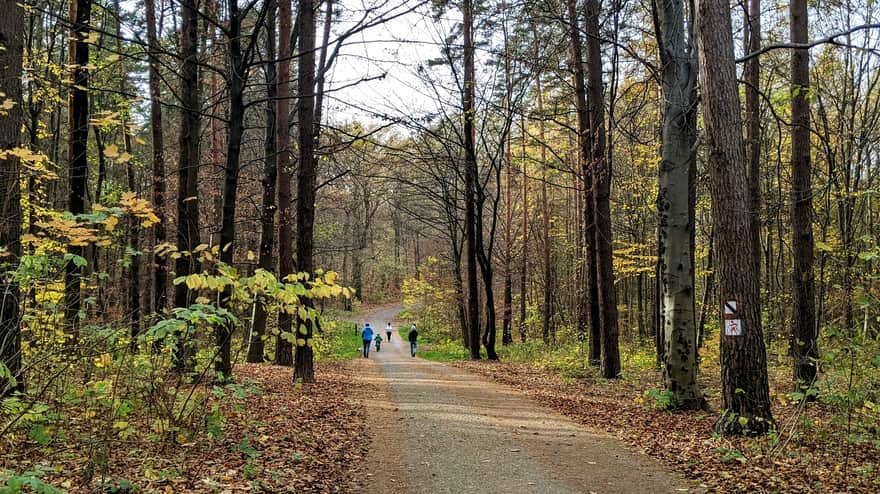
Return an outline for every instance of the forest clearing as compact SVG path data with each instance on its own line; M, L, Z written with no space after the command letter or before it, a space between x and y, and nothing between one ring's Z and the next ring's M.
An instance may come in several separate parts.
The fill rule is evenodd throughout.
M500 492L879 492L880 488L880 179L880 13L874 1L829 2L558 0L142 0L0 0L0 492L483 492L488 484Z

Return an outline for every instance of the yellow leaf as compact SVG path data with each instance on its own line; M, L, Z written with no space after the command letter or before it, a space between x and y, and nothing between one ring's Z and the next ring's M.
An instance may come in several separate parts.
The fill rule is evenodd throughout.
M104 227L106 232L112 232L118 224L119 220L117 216L109 216L105 222Z
M140 145L145 145L146 143L146 141L139 137L135 137L135 142Z
M104 155L107 157L111 158L115 158L119 156L119 150L117 145L113 144L110 144L112 145L106 147L104 151Z
M119 156L118 161L121 163L126 163L130 161L132 157L132 156L129 152L124 152L120 155Z

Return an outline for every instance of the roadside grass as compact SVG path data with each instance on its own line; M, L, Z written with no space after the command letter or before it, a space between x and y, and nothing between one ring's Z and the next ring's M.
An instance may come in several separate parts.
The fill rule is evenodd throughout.
M316 343L315 348L316 357L318 361L329 361L348 360L356 358L361 355L362 347L361 339L354 323L336 320L325 320L322 324L322 332Z

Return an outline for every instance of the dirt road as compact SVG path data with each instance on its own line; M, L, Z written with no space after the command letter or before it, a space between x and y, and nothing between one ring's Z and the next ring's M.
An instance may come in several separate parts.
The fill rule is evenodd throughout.
M380 352L372 351L369 359L359 359L355 366L362 378L374 382L379 390L364 398L368 408L372 445L368 461L370 473L365 477L365 491L373 493L472 493L498 492L507 493L644 493L689 492L688 483L647 457L626 449L617 440L585 429L557 413L537 405L510 388L493 383L454 367L410 357L408 343L396 332L389 343L384 341ZM359 322L370 322L379 330L401 309L398 305L367 312Z

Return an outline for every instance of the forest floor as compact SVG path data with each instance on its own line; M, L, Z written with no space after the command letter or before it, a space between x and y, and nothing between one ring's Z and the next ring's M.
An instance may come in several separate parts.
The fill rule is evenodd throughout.
M405 337L395 333L390 342L384 342L381 351L351 363L359 380L365 383L360 396L367 408L371 445L367 458L370 469L364 479L364 491L371 493L452 493L485 492L488 485L493 492L551 493L635 493L692 492L704 490L645 455L626 447L617 439L605 433L579 425L561 414L538 404L511 387L499 384L461 368L411 357ZM371 322L379 329L392 318L397 307L387 307L362 315L362 322Z
M322 362L316 369L316 383L305 385L293 384L291 368L262 364L240 364L235 367L236 381L259 391L234 396L230 393L214 395L207 409L216 404L222 408L224 419L213 436L200 432L192 436L178 434L163 440L146 433L137 433L123 440L115 435L116 429L99 425L68 421L64 426L64 440L43 445L21 438L12 448L0 447L0 471L30 472L41 471L41 479L62 492L81 493L130 493L139 492L186 493L277 492L314 493L347 493L357 489L368 443L362 440L366 417L363 407L352 398L351 366L345 362L336 363ZM0 474L0 492L4 492L4 483L13 485ZM150 430L147 421L138 430ZM200 415L200 420L209 420L210 415Z

